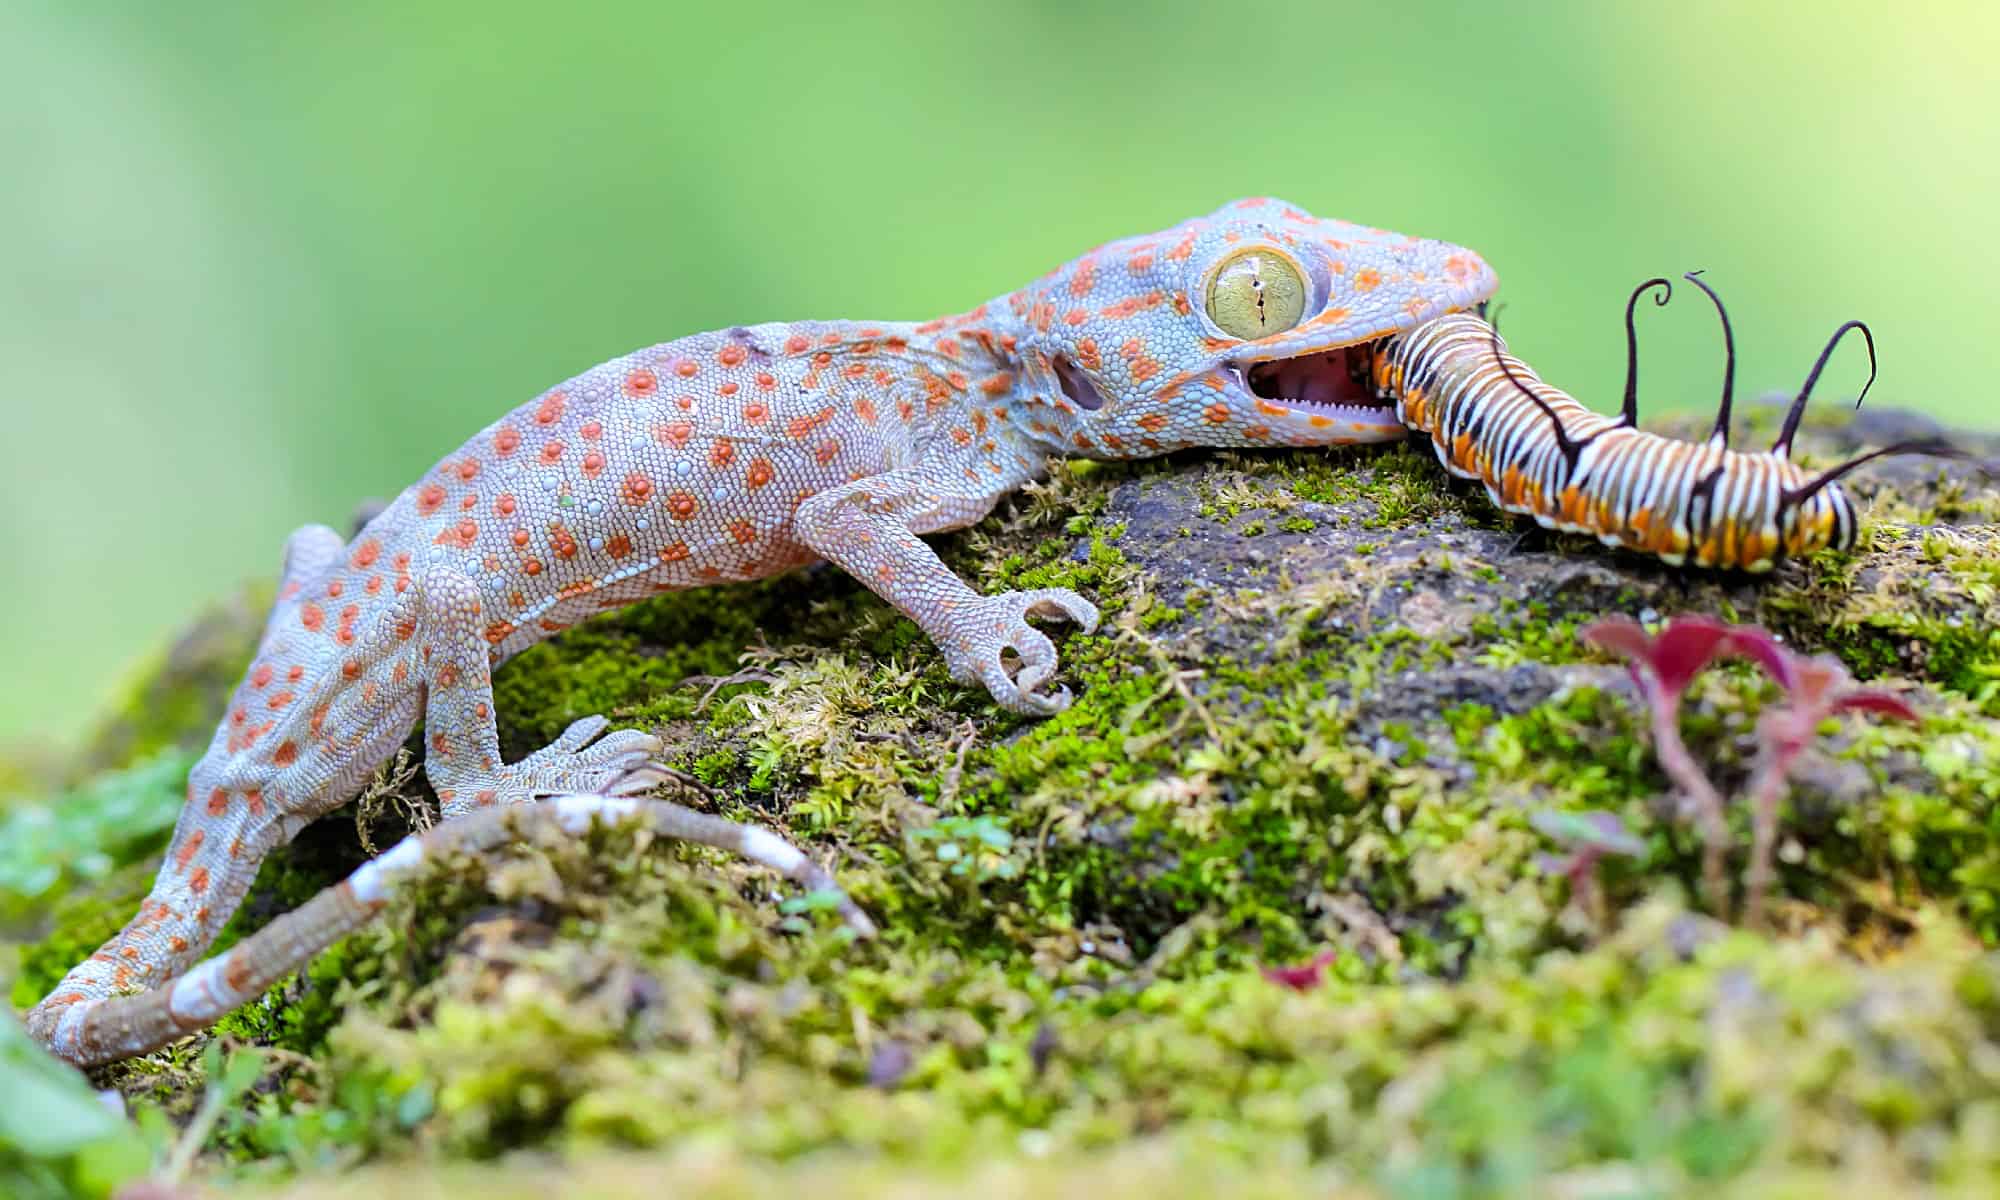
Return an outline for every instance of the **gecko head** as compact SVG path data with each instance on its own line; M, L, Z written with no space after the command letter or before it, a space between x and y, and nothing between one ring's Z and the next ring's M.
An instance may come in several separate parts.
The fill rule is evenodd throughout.
M1027 332L1021 337L1024 419L1033 433L1068 450L1103 457L1142 456L1190 446L1326 445L1393 440L1406 431L1369 382L1374 346L1422 322L1483 303L1497 287L1497 276L1478 255L1461 247L1311 215L1280 200L1251 198L1155 234L1108 243L1008 299Z

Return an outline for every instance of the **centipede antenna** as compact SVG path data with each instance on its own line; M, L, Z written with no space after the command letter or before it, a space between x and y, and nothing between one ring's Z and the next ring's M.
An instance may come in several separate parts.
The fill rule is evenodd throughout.
M1663 290L1653 299L1656 306L1664 306L1671 298L1671 283L1663 277L1656 277L1641 284L1631 293L1625 312L1625 321L1628 345L1627 370L1620 421L1620 426L1635 427L1637 420L1638 359L1636 342L1635 307L1642 295L1656 287Z
M1783 492L1784 506L1801 504L1812 496L1868 462L1881 458L1901 454L1920 454L1932 457L1979 461L1977 457L1940 438L1926 438L1894 443L1860 455L1825 471L1797 489Z
M1494 357L1506 379L1519 391L1526 396L1549 418L1559 450L1569 468L1574 471L1585 443L1572 440L1552 407L1512 371L1497 331L1489 331L1489 339Z
M1788 457L1794 436L1801 421L1810 395L1832 354L1846 333L1857 328L1864 338L1870 362L1869 376L1856 401L1857 410L1877 377L1876 353L1872 333L1866 324L1858 320L1850 320L1841 325L1833 334L1821 352L1789 409L1781 430L1771 449L1772 453L1782 457Z
M1701 289L1715 305L1722 325L1725 343L1725 372L1717 420L1710 437L1710 443L1724 449L1728 445L1736 361L1732 327L1720 297L1706 282L1699 278L1701 271L1686 272L1683 277Z

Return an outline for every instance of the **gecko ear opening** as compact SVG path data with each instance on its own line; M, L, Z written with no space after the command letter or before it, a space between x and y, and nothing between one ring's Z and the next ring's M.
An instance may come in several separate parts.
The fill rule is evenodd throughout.
M1052 362L1061 389L1066 398L1078 408L1088 411L1097 411L1103 407L1103 397L1088 376L1065 355L1058 354L1053 357Z

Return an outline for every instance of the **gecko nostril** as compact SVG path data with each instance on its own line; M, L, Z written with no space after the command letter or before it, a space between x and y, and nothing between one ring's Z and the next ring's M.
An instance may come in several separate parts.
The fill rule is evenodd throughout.
M1076 406L1087 411L1096 411L1103 407L1103 398L1089 377L1064 354L1056 354L1051 360L1063 394Z

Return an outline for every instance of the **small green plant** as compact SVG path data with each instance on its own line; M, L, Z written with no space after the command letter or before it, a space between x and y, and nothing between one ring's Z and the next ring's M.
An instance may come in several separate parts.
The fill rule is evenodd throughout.
M1018 866L1010 856L1014 838L1001 821L992 815L982 814L977 816L950 816L941 818L932 824L912 831L907 836L912 843L928 847L931 855L950 875L980 883L993 879L1013 879L1018 872Z
M183 752L169 751L128 769L101 775L77 790L42 802L19 806L0 819L0 921L12 921L46 908L50 902L80 882L94 882L156 850L172 829L180 811L190 757Z
M1540 809L1529 816L1530 825L1565 848L1567 853L1538 855L1536 863L1544 872L1567 878L1572 900L1599 930L1605 923L1605 905L1597 874L1599 862L1609 855L1635 857L1645 854L1645 842L1627 830L1618 814L1600 810L1573 812Z

